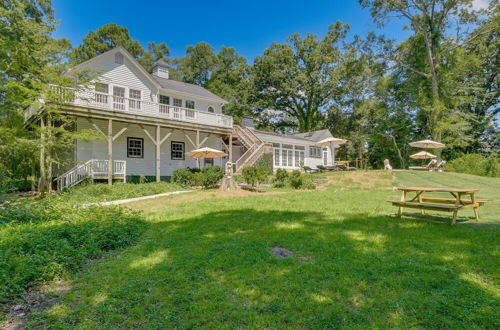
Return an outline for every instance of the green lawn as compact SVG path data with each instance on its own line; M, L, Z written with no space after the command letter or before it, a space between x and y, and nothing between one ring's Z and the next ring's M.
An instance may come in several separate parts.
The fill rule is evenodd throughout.
M499 232L500 196L500 180L448 173L406 172L386 173L380 172L336 173L325 177L332 183L324 190L262 194L235 197L219 196L213 192L198 192L136 203L129 206L143 211L149 227L136 245L94 262L68 282L70 290L61 294L53 293L56 302L44 312L34 315L29 327L134 328L354 328L499 328L500 292ZM385 201L398 193L392 189L393 185L472 186L482 189L478 196L494 200L480 210L485 226L464 224L473 223L471 210L466 210L455 227L446 222L408 216L401 219L394 217L395 209ZM276 245L294 252L291 258L278 259L269 253Z

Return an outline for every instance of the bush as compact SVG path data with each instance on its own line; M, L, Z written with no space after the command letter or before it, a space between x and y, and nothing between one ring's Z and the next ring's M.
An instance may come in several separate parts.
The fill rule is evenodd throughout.
M255 167L264 169L268 175L272 175L273 173L273 155L271 154L264 154L256 161L255 166Z
M212 167L207 167L203 169L199 172L195 174L195 179L196 183L202 186L206 189L215 188L223 177L224 173L223 169L219 166L210 166Z
M479 154L466 154L462 156L451 161L446 165L446 169L450 171L455 172L477 175L483 176L496 177L500 177L500 161L497 155L491 155L489 158Z
M195 178L194 174L192 170L188 168L184 168L173 171L172 180L172 182L180 185L184 187L186 187L191 186L195 184Z
M277 169L275 176L273 180L273 187L280 188L282 188L286 186L287 185L288 177L288 172L284 169Z
M315 189L316 185L310 176L302 173L298 170L294 170L293 172L289 173L283 169L278 169L273 180L273 186L277 188L282 188L288 185L289 186L294 189Z
M256 185L267 182L268 174L264 168L257 167L253 166L245 166L242 170L242 174L244 181L248 184L254 189Z
M30 191L32 182L28 180L22 179L15 179L5 178L5 180L1 181L0 182L0 193L7 193L19 191Z
M5 303L22 294L24 290L44 281L64 276L78 269L91 259L96 258L111 250L122 248L132 245L142 233L145 225L137 214L114 207L97 207L85 209L73 209L64 207L44 200L28 207L0 210L0 303Z

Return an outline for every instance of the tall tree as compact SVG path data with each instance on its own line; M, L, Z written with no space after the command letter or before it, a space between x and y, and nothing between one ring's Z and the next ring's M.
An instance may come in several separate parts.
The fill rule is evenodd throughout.
M213 48L207 42L201 42L193 46L191 45L187 47L185 56L177 60L176 62L180 80L197 85L204 86L210 79L212 71L216 68L218 60Z
M342 73L342 52L338 45L345 37L348 27L339 22L331 26L324 38L318 40L317 35L309 34L304 38L297 34L292 35L287 39L288 43L284 44L273 43L261 56L256 58L253 70L253 79L260 106L263 110L269 109L284 113L295 120L299 131L303 132L313 130L324 125L324 112L331 103L333 98L339 91L339 84Z
M81 63L118 46L122 46L149 71L155 61L161 59L168 61L167 57L171 54L167 45L163 42L159 44L152 42L148 42L148 50L145 50L137 40L131 38L128 28L113 23L109 23L99 28L95 31L90 31L84 38L81 45L75 47L70 57L74 63Z
M248 64L245 58L239 55L234 48L226 47L222 47L217 54L209 44L201 42L193 46L188 46L186 50L186 56L175 61L177 72L173 74L175 78L190 83L201 85L229 102L224 108L224 112L235 117L237 123L243 115L250 114L252 105L252 85L250 81L250 76L251 68Z
M379 56L412 73L430 82L430 91L429 102L426 107L428 124L430 133L435 140L441 141L443 130L442 120L448 117L446 105L441 98L442 94L442 81L444 77L440 77L439 68L446 62L443 53L443 47L445 43L447 33L458 18L458 24L464 25L475 21L476 17L473 11L467 10L473 0L360 0L360 4L364 7L370 8L371 14L377 24L382 27L392 18L396 17L406 21L411 29L415 34L413 41L422 44L423 52L417 54L422 56L419 62L423 67L412 65L405 61L405 53L401 48L397 51L391 48L391 43L385 42L379 53L372 55Z

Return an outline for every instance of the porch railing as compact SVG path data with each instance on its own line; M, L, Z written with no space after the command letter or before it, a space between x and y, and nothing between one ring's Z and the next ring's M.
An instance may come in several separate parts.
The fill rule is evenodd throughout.
M82 164L78 164L71 169L56 178L58 189L61 190L74 186L81 182L86 178L99 179L107 178L108 174L108 160L92 159ZM125 183L126 179L126 161L120 160L113 160L113 177L120 177Z
M80 90L52 85L51 88L55 94L61 96L56 98L64 103L80 106L112 110L120 112L138 114L188 122L198 123L205 125L233 128L233 120L231 116L193 109L158 103L115 95L97 92L90 90Z

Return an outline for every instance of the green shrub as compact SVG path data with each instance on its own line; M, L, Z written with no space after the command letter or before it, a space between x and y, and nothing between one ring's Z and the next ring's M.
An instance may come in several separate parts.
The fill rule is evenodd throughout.
M209 167L203 168L200 172L195 174L196 182L200 185L204 187L202 188L208 189L216 187L224 175L223 169L219 166L211 166Z
M264 169L268 175L272 175L273 173L273 155L271 154L264 154L256 161L255 166L255 167Z
M16 179L6 178L2 181L0 181L0 193L6 193L20 191L27 191L31 190L31 186L32 182L28 180L22 179Z
M186 187L191 186L195 184L195 176L193 172L193 171L188 168L182 168L174 171L173 172L172 178L172 182L180 185L184 187Z
M291 187L295 189L299 189L302 187L303 183L303 177L301 172L297 170L295 170L291 172L289 176L289 183Z
M71 272L77 270L89 260L100 256L109 251L130 246L138 239L145 227L144 223L137 214L114 207L97 207L85 209L70 209L45 200L26 207L0 210L0 303L5 303L22 294L24 290L41 282L64 276Z
M294 189L315 189L316 185L310 175L305 174L298 170L295 170L289 173L282 169L277 169L275 177L273 181L273 186L279 188L286 187L284 186L289 186Z
M462 156L451 161L446 165L446 169L450 171L455 172L477 175L483 176L498 177L500 176L500 161L497 155L492 155L488 157L478 154L466 154Z
M272 182L273 182L273 187L278 188L282 188L286 186L287 185L288 177L288 172L284 169L277 169L275 175Z
M244 181L248 184L253 188L257 185L260 184L264 183L267 181L268 175L267 171L265 169L253 166L245 166L242 170L242 174Z

